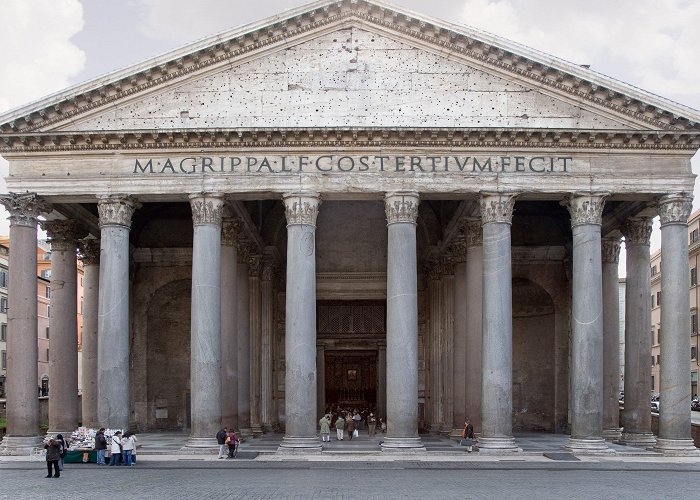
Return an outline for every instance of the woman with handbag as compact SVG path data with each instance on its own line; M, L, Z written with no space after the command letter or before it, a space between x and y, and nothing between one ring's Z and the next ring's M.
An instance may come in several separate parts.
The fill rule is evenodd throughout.
M473 431L473 427L468 417L465 420L464 427L462 433L462 440L460 440L460 445L464 444L467 448L467 452L470 453L472 452L473 441L474 437Z

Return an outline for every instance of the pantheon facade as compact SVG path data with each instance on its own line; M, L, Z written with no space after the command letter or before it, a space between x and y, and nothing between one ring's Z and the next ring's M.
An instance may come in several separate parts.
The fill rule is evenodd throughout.
M11 164L3 203L10 212L11 232L8 331L7 436L0 446L1 453L18 453L38 443L36 294L35 289L37 224L47 230L52 246L52 297L49 432L68 431L82 424L145 431L188 430L190 448L208 447L220 425L234 426L246 435L283 431L279 453L321 452L316 426L320 413L335 408L373 408L387 423L384 452L421 452L421 431L457 435L469 416L480 436L481 453L518 453L515 431L570 433L568 448L576 453L610 453L609 440L652 448L667 455L696 453L691 437L687 233L694 183L690 160L700 145L700 113L588 69L489 34L367 0L324 0L224 33L58 93L0 116L0 152ZM650 220L661 218L663 273L661 404L658 435L650 432ZM627 254L625 410L620 419L617 267L621 243ZM75 252L84 262L82 401L77 396Z

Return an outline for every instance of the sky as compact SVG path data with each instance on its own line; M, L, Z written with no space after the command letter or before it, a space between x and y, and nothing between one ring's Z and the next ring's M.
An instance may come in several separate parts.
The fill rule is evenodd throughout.
M41 98L49 94L128 66L218 32L259 20L308 3L300 0L0 0L0 30L3 34L3 47L0 59L0 113ZM696 109L700 109L700 67L697 50L700 45L700 0L430 0L393 0L393 4L424 15L481 29L578 64L590 65L593 70ZM7 234L8 226L4 216L0 214L0 234ZM652 239L652 251L660 246L658 226ZM693 159L693 172L700 173L700 154ZM694 210L700 208L700 189L696 188ZM0 175L6 175L7 163L0 158ZM5 192L4 181L0 181L0 192Z

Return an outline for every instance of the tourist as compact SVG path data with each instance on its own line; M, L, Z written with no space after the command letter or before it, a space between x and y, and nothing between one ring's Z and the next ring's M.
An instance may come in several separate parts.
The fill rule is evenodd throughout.
M127 466L133 465L132 459L133 451L135 447L135 441L133 438L133 433L127 431L121 441L122 449L122 465Z
M356 409L352 418L354 422L355 428L359 430L363 430L362 423L362 418L358 411Z
M95 439L96 461L97 465L105 465L105 454L107 446L107 441L104 435L105 429L101 427L96 434Z
M65 440L61 434L57 434L55 439L60 445L59 471L63 471L64 467L64 460L67 454L67 444Z
M350 440L352 440L354 436L353 436L355 429L355 420L348 414L346 418L346 426Z
M46 459L48 474L44 477L49 478L53 477L58 478L60 477L60 470L59 465L61 445L59 441L51 439L43 446L46 450ZM56 474L52 474L53 471Z
M368 422L369 436L370 438L375 436L377 421L376 417L374 417L373 413L370 413L367 420Z
M226 438L227 436L227 427L223 427L222 429L218 431L216 435L217 443L219 446L219 454L217 458L222 459L226 458L227 452Z
M335 424L335 426L337 434L337 440L342 441L344 436L345 421L343 417L342 413L340 413L337 418Z
M110 449L111 451L111 457L110 461L109 466L119 465L119 461L121 454L121 431L117 431L112 437Z
M326 414L319 420L321 439L322 437L322 442L330 442L330 415Z
M237 436L234 430L228 432L225 443L228 447L228 453L227 458L231 459L235 458L240 441Z
M137 440L138 441L134 432L131 432L130 439L133 441L134 445L131 456L132 465L136 464Z
M473 431L473 427L468 417L464 419L465 421L464 427L462 433L462 440L460 440L460 445L464 444L467 448L467 452L470 453L472 452L473 440L474 436Z

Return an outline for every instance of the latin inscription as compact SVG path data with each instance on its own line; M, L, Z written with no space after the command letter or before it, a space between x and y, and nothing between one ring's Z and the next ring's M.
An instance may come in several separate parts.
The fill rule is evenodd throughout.
M539 174L564 173L570 172L573 165L573 158L564 156L381 156L358 156L321 155L313 156L196 156L172 158L171 157L134 159L133 174L144 175L168 174L173 175L204 174L284 174L302 173L345 173L382 172L404 174L438 173L477 174L505 172Z

